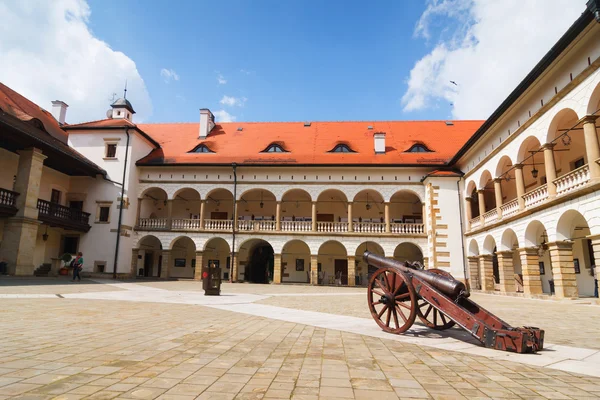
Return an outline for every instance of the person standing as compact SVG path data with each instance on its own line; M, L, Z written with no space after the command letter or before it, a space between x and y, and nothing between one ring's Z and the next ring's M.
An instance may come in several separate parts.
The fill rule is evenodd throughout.
M81 282L81 278L80 273L83 268L83 263L84 261L82 252L77 252L77 256L71 265L73 266L73 277L72 281L74 282L76 278Z
M592 266L592 270L594 281L594 297L598 298L599 297L598 278L598 269L599 267L595 265Z

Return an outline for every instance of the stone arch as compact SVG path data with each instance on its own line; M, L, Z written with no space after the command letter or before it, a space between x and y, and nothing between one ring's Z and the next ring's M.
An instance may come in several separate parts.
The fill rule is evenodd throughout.
M217 187L213 188L209 191L206 194L204 198L207 199L212 195L214 195L214 194L222 191L228 193L231 198L233 198L233 193L228 188L220 187Z
M179 219L200 219L201 205L201 195L196 189L189 187L184 187L175 191L171 199L172 203L172 217L174 220Z
M417 244L413 242L403 242L398 244L394 250L393 258L398 261L402 261L419 262L422 264L424 263L424 258L422 248Z
M138 264L131 267L136 276L153 277L160 277L162 265L161 259L164 246L160 239L153 235L146 235L138 239L133 251L137 252L138 260Z
M564 212L559 218L556 229L556 240L571 240L577 237L590 235L589 225L585 217L577 210L572 209Z
M542 235L547 233L546 228L543 223L537 220L532 220L527 226L524 233L523 239L518 242L523 243L524 247L535 247L539 245L542 241Z
M483 191L483 194L485 209L486 212L496 208L496 202L494 186L491 173L486 169L481 175L478 189Z
M513 166L513 162L510 156L508 155L503 155L498 161L495 172L495 176L496 178L501 176L504 178L503 174L507 171Z
M423 203L420 196L411 190L402 189L395 192L390 198L389 206L390 214L390 221L393 223L404 223L404 216L412 217L415 221L419 219L424 222L423 213Z
M534 150L536 151L541 148L541 144L539 139L535 136L529 136L522 141L517 154L517 163L523 163L525 159L530 159L531 154L529 152Z
M321 264L321 270L319 271L319 281L323 284L332 284L336 283L336 279L341 279L341 284L347 284L348 276L348 250L344 244L336 240L329 240L320 245L317 256L318 264Z
M171 240L171 241L168 248L170 250L172 250L174 245L180 240L183 239L183 240L188 239L194 246L194 251L198 248L200 248L196 242L193 238L186 235L180 235Z
M182 235L174 239L171 243L169 248L170 252L170 257L168 258L169 264L168 268L169 272L169 277L182 278L194 278L196 254L197 245L189 236Z
M152 186L145 189L144 189L140 196L140 198L143 198L148 194L152 192L163 192L160 194L164 195L164 200L166 200L169 198L166 190L160 187L154 186Z
M221 237L217 236L216 236L207 240L201 248L205 251L210 250L210 246L213 246L216 242L220 242L222 241L227 247L227 253L230 254L231 252L231 247L229 241Z
M263 193L263 197L268 196L269 198L278 199L275 195L271 190L267 189L253 187L245 190L238 195L238 201L240 201L244 196L249 194L253 192L261 192Z
M285 198L291 194L292 193L299 193L308 197L309 201L313 202L312 201L312 196L310 192L304 189L296 188L289 188L284 192L279 200L281 201L285 201Z
M199 191L192 187L186 186L178 189L174 192L172 198L171 196L171 200L174 200L180 195L184 192L188 191L193 193L196 195L198 199L201 199L201 196Z
M591 115L600 113L600 83L598 83L594 89L589 99L589 101L587 105L587 115Z
M326 222L347 222L348 214L348 199L345 193L338 189L326 189L321 192L317 198L317 214L321 221L325 222L323 218L327 217L329 220ZM330 221L332 217L334 221ZM317 222L319 222L318 218Z
M518 163L523 165L523 175L526 192L528 192L540 186L542 181L542 178L545 174L545 163L543 151L540 151L541 145L537 137L533 136L530 136L522 142L518 152Z
M293 239L286 242L280 249L276 249L281 255L281 282L300 283L309 283L311 274L311 250L307 243L299 239Z
M387 201L391 202L393 197L399 194L402 194L403 192L407 194L413 195L417 198L418 198L421 203L424 203L423 194L411 189L403 188L402 189L394 191L391 195Z
M249 282L258 283L268 283L272 282L274 273L274 248L268 241L261 238L248 238L240 243L238 250L238 275L235 279Z
M237 202L238 212L238 218L246 220L274 220L276 215L276 196L269 190L258 188L246 190L241 194Z
M204 217L205 221L213 219L222 220L229 220L233 219L233 195L229 189L218 187L209 191L204 198L205 204Z
M481 173L478 188L479 190L484 189L485 189L488 182L492 181L492 174L487 170L485 170Z
M512 251L519 247L519 243L518 238L516 234L512 229L509 228L504 231L502 235L499 249L502 251ZM516 248L515 246L516 243Z
M580 118L577 114L577 112L570 108L563 108L557 112L552 118L550 123L548 129L546 136L546 143L550 143L560 134L559 129L569 129L575 126Z
M138 239L134 247L134 248L138 249L142 246L149 241L151 241L160 244L160 248L161 250L165 247L164 245L159 238L153 235L144 235Z
M465 197L471 197L474 191L475 193L477 189L477 187L476 183L472 180L471 180L467 183L466 188Z
M354 253L355 257L362 257L365 251L369 251L375 254L385 257L385 251L381 245L373 241L364 241L357 246Z
M231 250L230 243L226 239L216 236L207 240L201 248L203 249L202 264L201 266L196 266L196 268L207 266L210 264L218 265L221 269L221 276L222 280L229 280L231 272Z
M307 221L312 220L312 196L305 189L296 188L287 190L281 197L281 219L284 221Z
M488 254L492 255L495 253L496 249L496 241L493 237L492 235L487 235L484 240L483 246L484 254Z
M357 193L352 199L353 205L353 219L358 222L377 223L384 223L384 211L385 213L384 199L383 195L379 192L373 189L364 189ZM360 224L356 228L361 229ZM381 225L381 229L383 229L383 225Z
M468 249L469 249L469 256L478 256L480 255L479 246L476 240L475 239L471 239Z
M515 174L511 157L509 155L505 155L500 158L497 164L496 171L496 178L500 179L500 184L503 203L509 202L517 197Z

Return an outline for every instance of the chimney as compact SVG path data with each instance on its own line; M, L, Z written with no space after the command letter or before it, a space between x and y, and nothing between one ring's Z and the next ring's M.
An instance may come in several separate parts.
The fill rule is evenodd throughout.
M58 121L61 126L65 123L66 113L68 106L67 104L62 101L58 100L54 100L56 101L52 101L52 114L54 118Z
M200 111L200 121L199 134L199 138L205 139L210 132L215 126L214 120L214 116L210 110L206 108L202 108Z
M374 149L376 154L385 154L385 149L386 147L385 142L385 138L386 134L383 132L378 132L374 134Z

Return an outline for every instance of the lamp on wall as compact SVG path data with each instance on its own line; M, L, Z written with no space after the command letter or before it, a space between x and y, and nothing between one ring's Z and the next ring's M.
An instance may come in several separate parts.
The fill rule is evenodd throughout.
M371 205L370 205L368 197L368 192L367 195L367 200L366 209L367 211L371 209Z
M548 237L545 231L544 231L541 236L541 242L539 246L538 247L538 253L539 257L542 257L547 249L548 249L547 242Z
M261 209L264 208L263 197L263 193L261 190L261 200L259 205Z
M44 234L42 236L43 241L47 241L49 236L48 233L48 226L46 226L46 230Z
M562 143L566 146L569 146L571 143L571 138L566 131L561 138Z
M531 152L532 154L532 160L533 168L531 172L533 178L536 179L537 179L538 175L538 171L539 172L536 168L535 163L535 152Z

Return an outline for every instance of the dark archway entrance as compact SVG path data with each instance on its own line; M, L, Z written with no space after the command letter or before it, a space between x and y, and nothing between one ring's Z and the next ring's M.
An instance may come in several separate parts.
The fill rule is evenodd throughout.
M269 283L273 280L274 262L274 251L272 247L268 242L261 240L254 240L242 246L248 248L247 259L244 269L244 280L248 282L257 283Z

